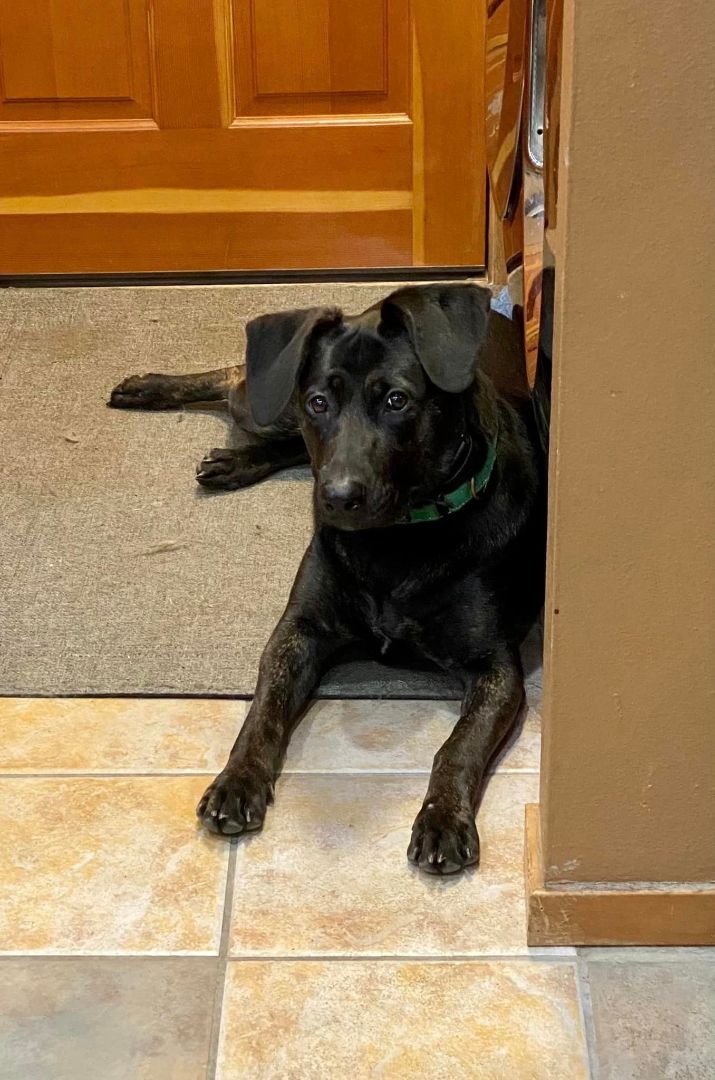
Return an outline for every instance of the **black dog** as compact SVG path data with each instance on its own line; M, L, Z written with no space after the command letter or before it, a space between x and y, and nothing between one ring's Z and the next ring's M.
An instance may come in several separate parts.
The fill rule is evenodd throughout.
M254 700L226 765L200 801L196 813L210 831L231 835L261 827L290 737L320 676L340 649L356 641L382 655L396 647L461 675L465 689L461 714L452 734L436 755L427 794L413 828L407 857L426 872L448 874L479 862L475 817L490 762L514 725L525 695L518 646L539 612L543 598L545 522L541 451L524 387L505 383L505 373L523 370L518 327L490 310L490 292L473 285L405 287L356 317L327 307L265 315L248 323L246 369L236 368L189 376L144 375L127 379L112 393L111 404L118 407L171 408L190 401L226 399L242 440L235 450L213 450L200 465L196 479L207 488L235 488L256 482L275 470L310 460L314 477L315 534L304 557L284 614L264 650Z

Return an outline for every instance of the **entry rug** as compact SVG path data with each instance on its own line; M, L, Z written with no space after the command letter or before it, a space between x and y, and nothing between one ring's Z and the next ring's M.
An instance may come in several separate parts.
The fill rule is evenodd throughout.
M228 425L222 412L188 409L181 412L146 413L109 410L105 405L110 389L126 375L145 371L190 372L224 366L243 358L245 321L265 311L332 303L359 312L395 286L330 284L318 286L3 290L0 302L0 695L252 695L261 651L282 611L311 530L309 470L290 470L247 490L214 495L199 489L194 480L195 465L209 447L229 445ZM438 672L401 670L359 659L332 669L318 691L322 696L450 698L460 691Z

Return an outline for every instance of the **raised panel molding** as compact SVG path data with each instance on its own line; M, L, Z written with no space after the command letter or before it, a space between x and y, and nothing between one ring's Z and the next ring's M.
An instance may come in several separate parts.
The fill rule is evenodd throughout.
M298 95L361 93L385 93L387 88L386 66L388 25L385 0L361 0L360 4L346 3L342 0L312 0L308 3L297 0L250 0L251 32L251 59L255 97Z
M334 117L338 123L348 117L392 115L404 119L409 104L409 0L223 0L231 56L226 65L227 83L233 84L233 124L250 123L263 117L269 122L298 122L314 117Z
M0 4L0 42L2 46L3 96L6 102L69 102L131 99L131 46L128 0L103 0L102 5L93 0L26 0L21 3L3 0Z
M148 0L28 0L0 0L0 119L4 126L9 122L27 124L114 121L150 120L153 115L153 95L149 32Z

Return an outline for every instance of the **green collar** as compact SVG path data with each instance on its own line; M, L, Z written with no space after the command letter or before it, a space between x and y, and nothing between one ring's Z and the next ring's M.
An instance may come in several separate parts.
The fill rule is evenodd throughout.
M424 503L416 507L410 508L404 524L425 522L438 520L460 509L477 496L485 489L491 477L496 458L497 439L495 438L488 443L486 458L478 473L455 489L440 496L434 501Z

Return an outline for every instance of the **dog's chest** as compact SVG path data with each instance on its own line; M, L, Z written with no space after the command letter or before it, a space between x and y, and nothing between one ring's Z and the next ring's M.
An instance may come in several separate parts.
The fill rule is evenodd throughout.
M410 617L389 600L381 603L369 596L367 604L366 621L368 630L375 641L382 655L386 655L394 644L419 646L422 638L421 625L416 619Z

